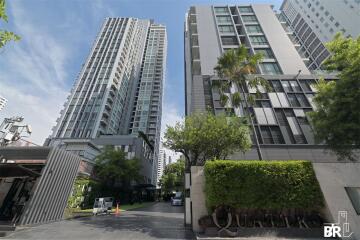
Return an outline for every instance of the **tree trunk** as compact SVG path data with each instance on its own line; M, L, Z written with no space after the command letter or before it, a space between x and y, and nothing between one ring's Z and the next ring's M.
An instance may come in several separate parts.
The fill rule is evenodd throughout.
M247 99L247 95L245 91L243 86L241 84L241 89L244 95L245 104L246 106L246 110L250 118L251 127L252 127L255 139L255 142L258 155L259 159L259 160L263 160L262 152L260 146L257 135L255 127L251 113L249 109L249 105Z

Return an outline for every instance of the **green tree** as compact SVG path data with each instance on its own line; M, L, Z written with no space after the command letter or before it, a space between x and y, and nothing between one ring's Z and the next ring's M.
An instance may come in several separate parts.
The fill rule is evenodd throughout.
M317 86L318 92L314 98L314 102L316 107L315 111L309 114L317 142L324 142L328 148L338 155L339 159L347 159L354 160L357 158L355 150L360 148L360 55L360 36L356 39L344 38L341 34L337 34L333 40L327 46L332 55L325 61L324 66L329 70L334 71L338 71L339 80L326 82L325 80L321 80Z
M186 117L184 122L177 122L175 126L167 126L165 137L164 146L176 152L180 152L184 155L187 162L186 166L189 167L193 165L203 165L206 160L217 159L224 159L229 155L239 150L244 152L251 147L251 143L248 125L241 118L235 117L227 117L223 115L216 116L210 113L194 113L193 115Z
M180 158L177 162L173 163L170 164L165 167L164 172L161 179L160 180L160 185L162 189L163 192L168 193L172 192L173 191L182 191L184 186L184 177L185 165L185 161L181 159Z
M14 33L13 32L1 29L0 30L0 48L4 47L9 41L19 41L20 39L20 37ZM0 0L0 21L2 20L7 23L8 21L8 17L6 13L6 7L5 0Z
M213 86L218 89L220 96L220 102L226 109L228 113L231 112L233 107L236 108L242 107L247 113L253 130L255 142L257 148L259 159L262 160L262 155L259 143L251 114L249 111L249 107L255 102L255 98L261 98L261 91L270 91L271 88L267 80L256 75L256 66L263 58L262 54L257 53L253 55L249 53L248 49L243 45L238 48L226 51L218 60L217 66L214 68L220 80L213 82ZM257 92L253 95L246 91L247 87L253 89ZM241 105L243 101L245 105Z
M135 158L127 159L124 151L115 149L111 146L105 146L105 147L101 154L97 156L94 169L97 177L99 177L102 181L111 186L113 186L120 183L122 188L127 188L131 186L132 181L138 181L140 178L140 172L141 166L139 160Z

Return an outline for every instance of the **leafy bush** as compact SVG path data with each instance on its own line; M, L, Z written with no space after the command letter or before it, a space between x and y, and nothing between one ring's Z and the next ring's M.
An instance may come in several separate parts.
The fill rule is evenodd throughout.
M207 207L210 213L217 207L223 205L232 207L238 209L265 209L269 210L290 209L301 209L314 210L323 206L323 196L314 172L311 163L307 161L239 161L218 160L205 162L205 176L206 180L205 187Z

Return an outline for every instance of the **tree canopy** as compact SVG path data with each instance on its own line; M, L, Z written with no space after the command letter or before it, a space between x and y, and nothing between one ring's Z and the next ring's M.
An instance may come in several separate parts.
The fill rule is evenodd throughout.
M136 181L140 179L140 172L141 166L139 160L135 158L127 159L124 151L118 150L111 146L105 146L105 147L101 154L97 156L94 169L97 177L98 177L103 181L110 185L121 184L122 187L129 187L132 181Z
M247 151L251 146L250 134L248 125L244 122L242 118L234 117L227 117L223 115L216 116L211 113L205 112L207 113L194 113L193 115L186 117L184 122L177 122L175 126L167 126L165 137L164 146L174 151L183 153L189 165L203 165L206 160L217 159L224 159L229 155L237 151Z
M0 30L0 48L4 47L9 41L16 41L20 40L20 37L14 33L13 32L1 29ZM8 21L8 17L6 13L6 7L5 0L0 0L0 22L1 20L7 23Z
M178 191L183 190L184 181L185 161L181 159L180 158L177 162L173 163L170 164L165 167L164 172L159 182L162 190L167 193L169 193L173 191Z
M355 150L360 148L360 36L356 39L344 38L341 34L337 34L333 40L327 46L332 55L325 61L324 66L329 70L339 71L338 76L340 80L334 81L329 81L321 80L317 87L318 92L314 98L314 102L316 106L316 111L309 113L314 130L315 136L318 142L325 142L326 146L338 155L339 159L347 159L354 160L358 159Z

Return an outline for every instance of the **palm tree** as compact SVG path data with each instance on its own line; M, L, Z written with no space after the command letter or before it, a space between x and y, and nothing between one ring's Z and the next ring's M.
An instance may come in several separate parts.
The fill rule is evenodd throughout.
M256 66L263 58L262 54L255 54L253 55L249 54L248 49L242 45L239 48L226 51L218 60L217 66L214 68L220 80L213 82L213 86L218 88L220 96L220 104L225 107L228 114L231 107L227 107L229 102L235 109L241 107L241 102L244 102L246 111L250 121L251 126L253 130L254 137L259 159L263 159L253 120L249 107L255 102L255 97L256 96L261 96L261 90L270 91L271 89L270 85L267 80L261 77L254 75L256 72ZM256 90L256 94L254 96L244 90L248 87Z

